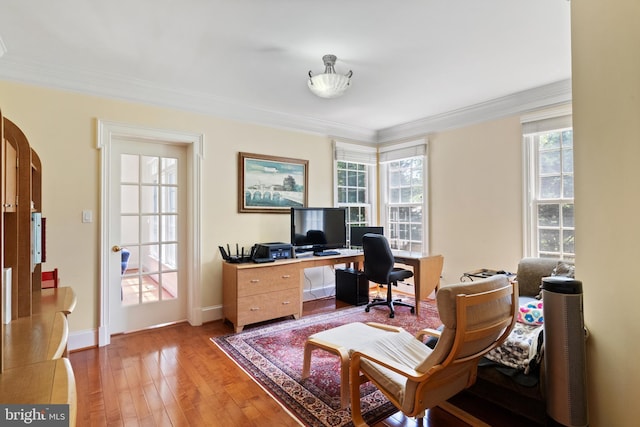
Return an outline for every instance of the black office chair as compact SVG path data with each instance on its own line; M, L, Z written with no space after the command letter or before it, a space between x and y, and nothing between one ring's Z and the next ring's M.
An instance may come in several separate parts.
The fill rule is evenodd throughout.
M415 313L415 307L398 299L393 300L392 293L392 286L397 286L397 282L412 277L413 273L408 270L394 267L395 260L387 240L383 235L368 233L363 236L362 241L364 256L364 271L365 275L369 280L379 284L387 286L387 295L386 299L376 298L365 307L365 311L369 312L371 307L381 305L385 305L389 307L390 311L389 317L393 319L395 315L394 306L405 306L411 308L411 314Z

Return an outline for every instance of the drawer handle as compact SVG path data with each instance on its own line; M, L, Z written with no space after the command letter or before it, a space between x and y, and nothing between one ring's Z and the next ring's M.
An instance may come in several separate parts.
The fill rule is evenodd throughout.
M285 279L292 277L289 275L282 275L282 278Z
M291 303L288 301L284 301L283 300L282 305L287 305Z
M250 283L258 283L259 281L259 279L252 279L251 278Z
M258 311L261 309L258 307L254 307L250 308L250 311Z

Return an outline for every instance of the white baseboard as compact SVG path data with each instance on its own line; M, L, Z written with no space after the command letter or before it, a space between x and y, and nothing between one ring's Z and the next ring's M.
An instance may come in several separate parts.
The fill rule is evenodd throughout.
M67 341L68 350L71 351L94 347L98 346L98 332L97 328L92 330L87 330L75 332L71 332L69 335L68 342Z
M99 329L89 329L91 330L86 330L74 332L70 332L68 342L68 350L72 351L95 347L99 346ZM203 323L211 321L219 320L223 318L222 305L212 306L202 308L200 317ZM104 338L102 342L106 342Z

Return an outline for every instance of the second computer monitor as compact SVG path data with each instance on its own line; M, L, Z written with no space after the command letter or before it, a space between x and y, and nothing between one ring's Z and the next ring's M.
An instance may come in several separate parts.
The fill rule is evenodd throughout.
M362 239L365 234L370 233L384 235L384 230L382 226L352 226L350 229L350 247L362 247Z

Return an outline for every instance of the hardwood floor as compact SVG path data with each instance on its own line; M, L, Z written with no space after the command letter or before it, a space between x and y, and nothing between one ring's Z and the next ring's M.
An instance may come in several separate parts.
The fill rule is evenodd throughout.
M75 376L78 395L77 426L225 426L299 426L298 422L293 418L234 363L229 359L210 341L210 337L233 332L231 326L219 320L197 327L181 324L129 334L114 336L109 346L72 352L70 358ZM375 425L375 427L464 427L469 425L441 410L429 410L422 424L398 413ZM471 402L482 418L495 427L529 426L530 425L482 402ZM344 305L333 298L304 303L304 315L333 310Z

